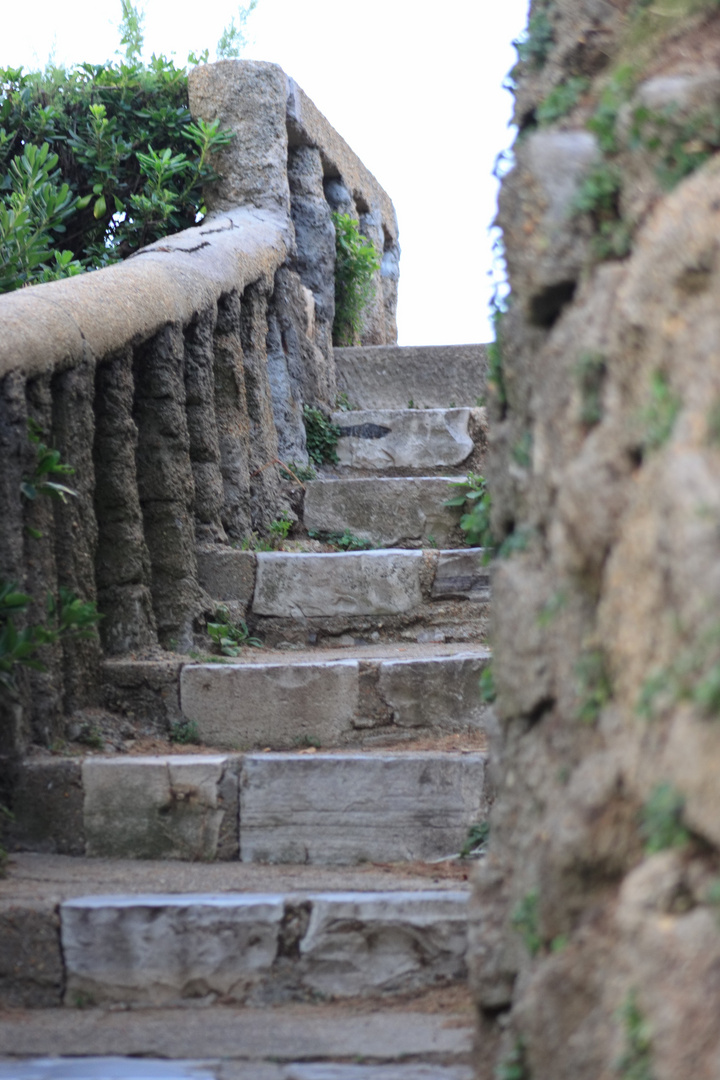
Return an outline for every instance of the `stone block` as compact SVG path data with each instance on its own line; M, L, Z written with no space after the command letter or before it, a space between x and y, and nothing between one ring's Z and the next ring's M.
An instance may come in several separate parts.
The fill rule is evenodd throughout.
M18 780L13 792L13 808L14 820L8 824L7 830L10 847L47 853L82 855L85 851L85 841L83 815L83 793L80 761L53 758L45 760L31 760L23 762L18 771Z
M376 470L437 468L458 466L472 454L475 445L469 433L471 411L468 407L455 409L401 410L369 410L333 413L331 421L341 429L336 451L341 466Z
M242 766L240 800L240 856L243 861L276 863L349 864L365 861L398 861L436 858L459 851L470 825L482 817L485 762L483 754L408 753L386 754L246 755Z
M422 600L420 578L423 562L422 552L391 550L318 554L259 553L257 557L258 568L253 610L257 615L303 618L339 615L384 615L404 613L418 607Z
M490 599L490 566L485 564L485 550L481 548L438 552L435 577L432 588L432 598L461 598L486 602Z
M198 551L197 556L199 584L214 599L221 601L234 601L247 605L252 598L255 584L255 556L253 552L236 550L232 548L217 547Z
M162 895L100 896L69 900L61 905L61 935L67 975L66 1003L72 1005L80 994L97 1004L120 1002L149 1005L177 1004L188 999L206 999L218 996L242 1002L255 984L269 973L276 956L284 906L282 897L232 894L212 895Z
M351 404L358 409L404 409L412 401L417 408L446 408L476 405L478 396L484 395L487 370L487 345L454 345L414 347L383 346L360 348L342 348L334 350L339 391L346 393Z
M197 723L203 742L209 745L237 746L247 748L267 745L290 748L305 736L317 738L323 745L331 745L352 731L352 721L358 707L359 683L359 662L349 659L340 661L222 665L186 665L181 675L181 702L184 715Z
M401 992L464 978L467 929L467 892L421 892L320 894L311 896L311 914L306 934L300 943L300 955L303 984L316 992L335 997Z
M102 687L103 701L108 708L132 718L148 722L165 733L171 724L181 719L179 699L179 675L183 661L155 661L108 659L102 663Z
M129 757L117 759L88 758L83 762L84 816L88 855L115 858L167 858L198 859L235 858L237 854L237 759L223 755L175 755L164 757Z
M4 904L0 911L0 1006L48 1008L58 1006L61 1002L63 979L63 965L61 952L58 915L52 907L31 902Z
M489 651L485 657L472 653L426 659L386 660L380 664L378 690L381 698L391 708L394 723L401 727L426 728L435 732L453 732L482 727L485 707L481 700L478 683L480 675L490 657Z
M459 523L463 508L450 508L443 505L452 494L449 484L451 478L433 477L370 477L354 479L332 479L311 481L307 485L304 504L304 524L307 529L341 533L346 529L378 546L391 546L401 543L441 546L447 545L460 536Z

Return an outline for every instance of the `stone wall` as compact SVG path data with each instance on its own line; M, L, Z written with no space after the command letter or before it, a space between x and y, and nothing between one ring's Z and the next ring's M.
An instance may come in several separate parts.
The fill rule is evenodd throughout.
M625 0L534 0L517 78L515 165L503 184L500 212L512 292L495 362L489 459L497 536L513 536L514 555L497 562L493 582L496 713L490 753L497 794L492 816L490 850L475 884L471 961L479 1018L477 1077L525 1080L674 1080L718 1076L720 936L720 622L720 265L718 237L720 13L715 3L685 0L658 5Z
M35 742L47 745L64 736L73 714L100 703L101 657L146 657L165 650L187 652L215 606L198 579L198 555L242 540L252 530L262 531L288 506L277 465L278 459L307 463L302 403L334 408L336 389L331 334L334 311L334 233L324 183L343 187L358 215L370 213L397 252L397 223L387 195L292 81L275 64L229 61L196 68L190 78L190 103L194 118L219 119L237 135L216 166L223 178L206 193L210 212L200 226L153 244L124 263L97 272L0 296L0 578L15 582L35 599L26 622L43 623L45 595L66 586L82 599L96 601L103 617L98 638L44 649L47 672L20 672L18 702L0 696L0 764ZM76 469L69 483L78 493L64 502L22 497L20 482L33 471L34 456L27 429L29 418L41 425L44 441ZM371 315L372 333L390 345L396 340L395 322ZM392 291L380 289L379 310L393 309Z

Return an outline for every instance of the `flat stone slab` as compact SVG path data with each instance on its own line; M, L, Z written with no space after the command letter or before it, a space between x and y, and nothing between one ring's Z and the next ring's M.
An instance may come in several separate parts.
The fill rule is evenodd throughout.
M387 615L408 612L422 603L421 577L423 552L392 549L378 551L319 554L309 553L258 553L257 558L257 577L252 611L257 615L304 618L339 615Z
M437 1012L413 1011L412 1003L401 1009L385 1000L375 1010L358 1010L356 1003L318 1004L291 1004L270 1009L217 1005L199 1009L177 1008L132 1010L70 1009L41 1009L24 1012L21 1024L15 1011L0 1013L0 1043L3 1065L16 1069L20 1058L66 1055L133 1055L133 1063L139 1070L145 1057L176 1060L178 1064L224 1060L217 1080L266 1080L266 1070L283 1068L301 1059L304 1067L327 1065L334 1069L351 1067L335 1065L336 1060L352 1061L359 1058L383 1068L409 1057L426 1062L466 1060L473 1045L473 1021L470 1011L442 1008ZM16 1073L6 1073L2 1080L15 1080ZM5 1060L10 1054L17 1057L12 1063ZM471 1080L467 1070L460 1080ZM278 1080L278 1074L270 1073L270 1080ZM96 1080L108 1080L102 1072ZM414 1065L414 1069L436 1067Z
M237 797L239 760L229 755L174 755L165 757L85 758L82 768L86 853L91 856L147 858L213 859L238 857Z
M304 756L288 754L248 755L244 758L240 794L241 816L240 859L268 863L354 864L364 861L385 862L424 860L443 857L460 850L470 825L485 817L485 754L412 753L363 755L358 753Z
M0 1080L473 1080L473 1069L468 1066L415 1065L411 1064L353 1065L330 1063L301 1063L287 1065L215 1061L173 1061L112 1057L91 1057L87 1058L37 1058L30 1061L0 1061Z
M435 576L432 589L432 598L459 598L487 602L490 598L491 585L490 576L490 567L487 563L485 548L471 548L454 551L442 551L438 553Z
M397 409L410 407L410 401L417 408L444 408L476 405L479 397L484 394L487 374L487 346L479 344L408 347L388 346L338 348L334 350L338 389L346 393L352 407L362 409Z
M423 660L404 660L384 661L379 667L378 686L379 697L392 709L393 723L404 728L424 728L434 732L455 731L460 727L482 727L486 708L481 700L479 690L479 678L490 658L489 652L483 657L473 653Z
M461 892L428 893L325 894L313 897L308 929L299 945L304 984L319 993L336 996L339 983L347 996L408 991L427 984L427 971L432 969L436 981L454 981L466 976L465 955L467 944L467 893Z
M285 912L283 896L231 895L172 895L154 894L112 897L94 896L67 901L61 905L61 942L66 972L66 1005L115 1002L149 1005L175 1004L187 999L207 999L215 996L244 1001L256 983L268 977L278 950L279 929Z
M337 453L340 465L354 468L384 470L435 468L460 466L474 451L474 442L469 432L471 413L469 408L414 410L404 409L397 410L367 410L333 413L332 422L340 428Z
M70 1006L116 1003L151 1006L210 1001L265 1002L287 998L375 996L453 982L464 977L468 892L427 890L422 892L297 894L288 896L255 894L94 896L69 900L61 905L61 944L67 977L65 1001Z
M343 533L346 529L378 546L391 547L400 543L411 543L418 546L443 547L462 540L459 525L462 508L450 508L443 504L455 493L449 485L453 477L368 477L355 479L342 478L311 481L307 484L304 505L304 525L309 530Z
M246 747L265 745L291 745L311 736L325 746L337 744L350 731L359 706L359 664L356 659L312 662L265 663L238 665L187 665L181 675L181 702L184 715L197 723L203 741L209 745L234 743Z

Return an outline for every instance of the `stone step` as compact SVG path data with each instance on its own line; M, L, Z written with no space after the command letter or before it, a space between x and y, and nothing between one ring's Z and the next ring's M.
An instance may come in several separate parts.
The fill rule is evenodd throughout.
M320 639L356 632L364 639L376 632L384 638L391 638L407 627L418 626L416 640L484 640L491 577L482 548L438 550L381 549L356 552L328 553L258 553L257 572L252 601L247 611L256 630L269 646L283 640L314 644ZM454 634L453 624L461 628Z
M477 405L479 397L484 394L487 374L487 345L470 345L404 347L386 346L342 348L334 350L338 389L346 394L351 405L361 409L433 408L446 408Z
M180 677L180 707L186 719L195 723L202 742L207 746L285 749L306 745L327 748L368 742L371 735L388 741L424 735L437 735L482 730L486 708L480 698L477 682L489 659L489 652L482 647L454 654L404 659L347 658L300 661L293 657L255 663L184 665Z
M476 730L483 725L484 712L479 710L476 679L491 656L484 644L430 640L445 635L415 627L399 631L400 641L383 641L377 629L363 638L348 634L320 639L314 647L283 641L277 648L244 648L237 657L206 656L201 663L183 658L142 660L108 659L103 664L103 701L116 718L110 737L109 748L132 749L134 739L148 735L166 739L176 726L194 719L205 745L244 751L261 748L292 749L309 741L324 746L380 745L428 735L456 734ZM352 666L327 667L348 660ZM236 670L250 668L246 676ZM342 695L349 691L350 704Z
M429 890L421 892L274 894L199 894L95 895L67 900L60 905L60 941L66 978L65 1005L106 1004L152 1007L209 1003L215 1000L252 1005L274 1004L280 1001L372 997L414 991L460 980L465 976L468 891Z
M106 1057L60 1058L34 1058L24 1061L0 1059L0 1080L473 1080L474 1071L470 1065L423 1065L402 1063L356 1064L301 1061L282 1065L270 1047L266 1062L229 1062L222 1059L169 1061L162 1059ZM433 1031L440 1026L436 1021L431 1027ZM362 1043L357 1039L351 1045L358 1046ZM355 1054L359 1058L367 1059L365 1054Z
M457 477L387 477L333 478L310 481L306 486L303 517L305 529L328 533L342 533L346 530L378 547L441 548L464 546L464 535L459 525L463 507L448 507L444 503L458 493L450 485Z
M338 427L340 433L336 449L339 466L351 469L417 475L424 471L452 468L481 471L486 441L486 417L484 409L463 407L450 409L413 409L340 411L332 414L332 423Z
M430 752L277 754L205 754L31 759L20 766L14 809L17 823L12 834L13 847L106 858L288 862L327 865L433 859L460 851L470 825L486 817L484 753Z

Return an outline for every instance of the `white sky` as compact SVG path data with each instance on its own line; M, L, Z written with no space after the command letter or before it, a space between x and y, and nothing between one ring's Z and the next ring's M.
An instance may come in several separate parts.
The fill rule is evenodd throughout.
M307 93L389 192L398 213L402 251L398 320L400 344L446 344L490 340L487 311L492 260L488 227L495 213L496 183L491 175L495 157L509 142L510 95L502 89L503 78L516 58L510 43L524 27L529 0L261 0L247 27L253 41L245 56L279 63ZM0 66L42 67L52 52L56 63L99 62L113 56L119 42L120 0L0 0ZM172 53L183 63L189 51L214 50L223 28L237 9L232 0L206 0L178 5L177 0L134 0L145 12L145 52Z

